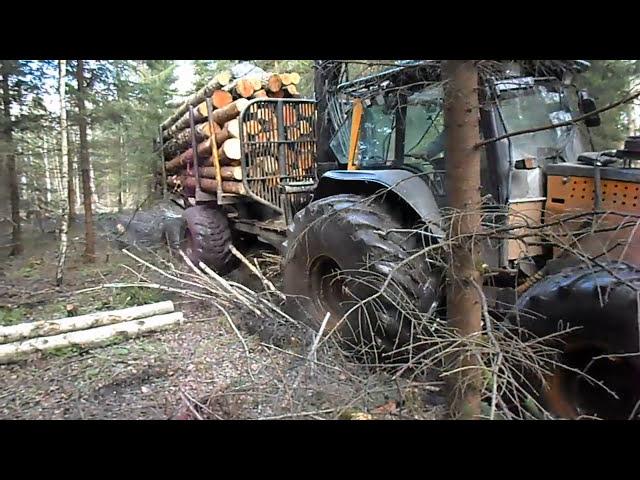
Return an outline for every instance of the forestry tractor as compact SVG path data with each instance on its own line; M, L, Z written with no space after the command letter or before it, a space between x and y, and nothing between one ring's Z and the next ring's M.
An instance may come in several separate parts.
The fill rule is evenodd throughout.
M445 319L445 279L441 263L431 260L426 252L445 239L447 210L442 86L439 61L409 61L375 75L349 81L344 62L326 61L315 63L315 101L295 98L255 98L240 106L237 130L239 152L226 151L215 138L199 143L197 121L217 133L229 128L214 125L212 103L199 115L190 108L190 152L164 154L167 165L185 164L188 174L168 180L185 212L186 251L193 261L201 261L224 274L237 265L228 247L238 236L251 235L276 247L283 255L283 291L287 295L286 312L316 328L338 331L347 346L372 345L376 355L390 356L411 342L417 328L405 313L407 303L424 316ZM635 221L640 210L640 138L628 138L623 149L594 153L588 128L600 125L594 100L573 85L574 75L589 67L587 61L525 62L480 77L480 134L485 140L554 123L562 126L496 140L481 150L482 225L512 234L481 239L477 257L485 279L484 292L490 311L536 338L562 333L557 362L570 368L558 367L543 381L529 385L548 411L565 418L593 415L608 418L628 418L637 410L640 394L638 296L640 253ZM171 126L166 121L160 133L160 143ZM390 291L370 302L362 302L385 289ZM590 382L579 372L587 370Z

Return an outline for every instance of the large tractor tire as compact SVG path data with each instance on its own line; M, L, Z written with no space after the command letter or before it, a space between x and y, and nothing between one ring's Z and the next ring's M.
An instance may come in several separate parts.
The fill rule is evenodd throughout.
M288 233L283 285L287 299L285 310L290 315L318 330L328 312L330 316L324 333L335 332L351 353L369 358L375 353L375 359L383 362L402 357L397 350L417 340L416 326L411 320L417 312L433 313L438 303L440 292L440 272L430 270L423 256L407 261L420 247L423 242L412 235L392 230L407 228L392 212L390 207L382 203L365 202L362 196L343 194L318 200L297 213ZM392 280L381 290L390 274ZM377 294L374 300L365 301Z
M238 260L232 253L229 248L232 243L232 233L226 215L216 207L202 205L186 208L183 215L185 220L184 246L185 254L197 267L201 261L210 268L222 275L229 273L238 266Z
M546 339L546 344L557 349L558 353L550 355L557 366L545 365L552 370L543 381L531 371L526 375L537 399L548 411L556 416L567 418L590 416L609 419L628 419L633 413L640 414L640 366L638 301L640 289L640 270L627 264L608 262L605 269L582 266L567 268L538 282L525 292L518 302L517 311L510 320L535 338ZM617 399L602 386L592 381L579 372L583 372L617 394Z

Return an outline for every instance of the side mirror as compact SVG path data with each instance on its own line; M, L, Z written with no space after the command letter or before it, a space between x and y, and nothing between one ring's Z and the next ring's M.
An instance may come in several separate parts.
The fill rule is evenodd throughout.
M597 109L595 101L592 97L591 98L586 90L579 91L579 109L582 114L585 115L594 111ZM600 116L598 114L585 118L584 122L587 127L596 127L601 125L601 121Z

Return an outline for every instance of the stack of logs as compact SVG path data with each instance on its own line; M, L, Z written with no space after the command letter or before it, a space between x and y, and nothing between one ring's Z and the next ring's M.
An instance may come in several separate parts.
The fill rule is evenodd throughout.
M233 80L228 72L222 72L215 76L207 85L187 99L161 126L162 133L163 155L167 177L167 185L177 191L183 191L188 196L194 196L196 182L192 137L196 139L199 168L200 188L207 193L215 193L218 189L212 149L216 148L221 167L221 177L222 191L226 193L245 194L242 179L239 116L251 99L264 97L279 98L299 97L296 85L301 81L298 73L269 74L261 78L244 77ZM272 125L275 117L263 113L274 113L264 109L262 116L271 118L257 119L245 122L243 134L251 140L262 141L278 140L273 135L273 130L268 127L264 128L264 123ZM211 98L213 124L209 124L209 116L206 99ZM190 128L189 107L193 107L194 131Z

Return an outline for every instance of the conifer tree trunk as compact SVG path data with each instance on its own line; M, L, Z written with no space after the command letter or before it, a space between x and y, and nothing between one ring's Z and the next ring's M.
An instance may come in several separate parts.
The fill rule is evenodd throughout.
M481 273L476 267L473 254L479 249L473 247L473 233L479 232L481 217L479 212L481 203L480 152L473 147L480 142L478 88L478 74L475 62L467 60L448 60L443 62L444 100L444 119L446 134L446 183L449 205L454 211L451 230L452 239L451 254L448 276L447 309L448 323L463 337L478 335L481 330L481 303L477 288L482 285ZM458 373L450 376L449 393L449 412L452 418L474 419L480 414L481 376L477 356L469 352L462 352L453 359L452 369L456 369Z
M18 178L18 172L16 166L16 159L13 142L13 126L11 116L11 95L9 78L11 74L7 61L2 61L0 65L2 76L2 95L4 122L3 135L7 151L5 158L6 166L7 170L6 179L10 196L12 231L12 245L9 256L20 255L23 251L21 226L20 209L20 198Z
M85 92L86 90L84 72L84 60L77 60L76 76L77 86L78 122L80 136L79 143L79 158L80 168L82 175L84 210L85 216L85 250L84 254L85 260L91 262L95 261L95 234L93 222L92 197L93 195L91 173L91 168L89 155L87 137L87 123L85 103Z

